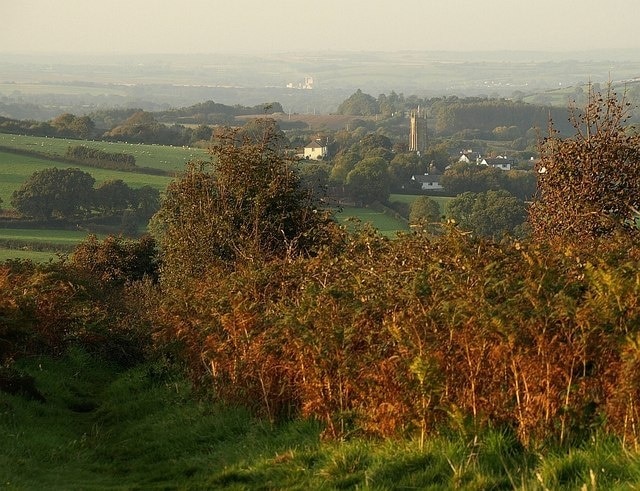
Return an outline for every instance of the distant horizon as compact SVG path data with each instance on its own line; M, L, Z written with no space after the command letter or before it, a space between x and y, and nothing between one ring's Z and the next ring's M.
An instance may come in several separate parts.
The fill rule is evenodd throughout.
M262 51L227 51L180 52L176 51L138 52L133 51L125 52L106 51L102 52L70 51L39 51L35 50L9 51L0 51L0 59L4 57L27 56L35 58L66 57L88 58L92 57L103 58L142 58L158 56L183 57L197 57L201 56L214 57L262 57L266 58L287 55L321 55L342 54L347 55L368 54L372 55L379 54L389 55L396 54L411 54L448 55L456 56L471 55L475 57L479 55L510 55L519 56L544 55L578 57L582 59L591 59L595 61L606 61L611 58L640 60L640 50L633 48L605 48L576 50L570 49L407 49L322 49L310 48L302 50Z
M67 0L53 3L47 0L24 0L3 5L4 28L0 31L0 53L50 53L62 56L70 53L101 54L239 54L258 55L297 52L395 52L408 51L493 52L501 50L543 52L594 52L600 50L640 50L640 38L637 34L636 18L637 0L610 0L605 6L598 0L583 0L576 2L545 0L514 5L511 0L455 0L406 0L399 2L384 0L324 0L320 5L290 0L266 3L255 0L235 0L231 2L213 2L207 0L112 0L108 3Z

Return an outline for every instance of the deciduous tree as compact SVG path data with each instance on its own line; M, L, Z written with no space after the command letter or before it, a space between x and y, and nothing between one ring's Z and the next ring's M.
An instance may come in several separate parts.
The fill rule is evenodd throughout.
M267 261L271 258L310 253L324 244L326 230L332 222L329 216L314 206L309 191L300 186L299 178L294 170L296 161L283 152L278 134L273 131L274 125L264 121L262 140L238 141L238 131L230 130L218 135L212 147L213 161L191 162L183 176L169 185L162 207L152 221L162 252L165 278L175 279L198 276L213 267L233 267L240 263Z
M581 243L600 237L610 237L619 233L634 237L639 236L636 220L640 206L640 134L630 132L625 126L629 113L629 104L620 100L610 88L606 95L590 90L588 103L582 112L574 108L573 121L576 132L573 137L562 139L551 127L551 135L540 145L541 158L537 167L538 177L537 197L530 210L529 216L533 232L537 238Z
M459 223L460 227L465 230L470 231L480 236L498 238L506 234L515 235L519 232L526 218L526 211L524 203L505 190L478 193L466 192L453 199L448 205L448 215Z
M95 179L89 174L78 169L71 168L67 169L49 168L34 173L20 188L13 192L11 203L20 213L42 219L50 219L54 217L70 218L88 213L92 205L93 199L93 186Z
M387 163L383 158L377 157L373 157L364 159L357 163L352 171L347 175L346 182L349 192L356 199L365 203L371 203L375 201L386 202L389 196L389 176L387 168Z

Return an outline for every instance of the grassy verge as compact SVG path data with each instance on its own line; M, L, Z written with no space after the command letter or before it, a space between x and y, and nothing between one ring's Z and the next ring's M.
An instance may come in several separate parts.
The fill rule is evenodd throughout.
M602 439L572 450L526 451L507 432L489 431L477 436L467 431L429 438L421 448L417 441L409 439L378 441L356 439L343 442L322 442L318 424L300 420L272 426L251 417L243 409L221 407L195 395L187 382L161 363L147 363L127 369L96 359L77 349L61 359L42 357L19 361L16 368L35 377L35 385L47 401L42 402L0 392L0 441L4 442L0 458L0 487L10 489L410 489L632 489L640 484L640 460L637 454L624 451L616 441Z

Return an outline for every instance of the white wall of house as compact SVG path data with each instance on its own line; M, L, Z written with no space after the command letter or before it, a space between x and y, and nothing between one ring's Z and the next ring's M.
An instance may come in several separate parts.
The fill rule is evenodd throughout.
M311 145L304 148L304 153L303 155L305 159L319 160L327 156L327 147L315 144L316 145Z

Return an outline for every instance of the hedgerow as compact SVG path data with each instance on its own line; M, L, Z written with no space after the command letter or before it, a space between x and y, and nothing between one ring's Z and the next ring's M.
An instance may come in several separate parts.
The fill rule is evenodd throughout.
M435 432L461 418L476 428L489 425L508 425L527 443L554 439L562 442L578 440L603 427L636 444L640 379L635 373L639 363L640 283L637 260L629 254L614 259L555 250L530 241L497 243L472 238L453 229L437 241L418 234L389 241L368 230L346 238L342 251L237 268L230 274L210 273L187 287L165 290L153 315L158 343L169 342L188 363L195 379L210 386L223 401L248 405L271 419L295 414L324 421L327 435L337 437L356 432L383 435Z

